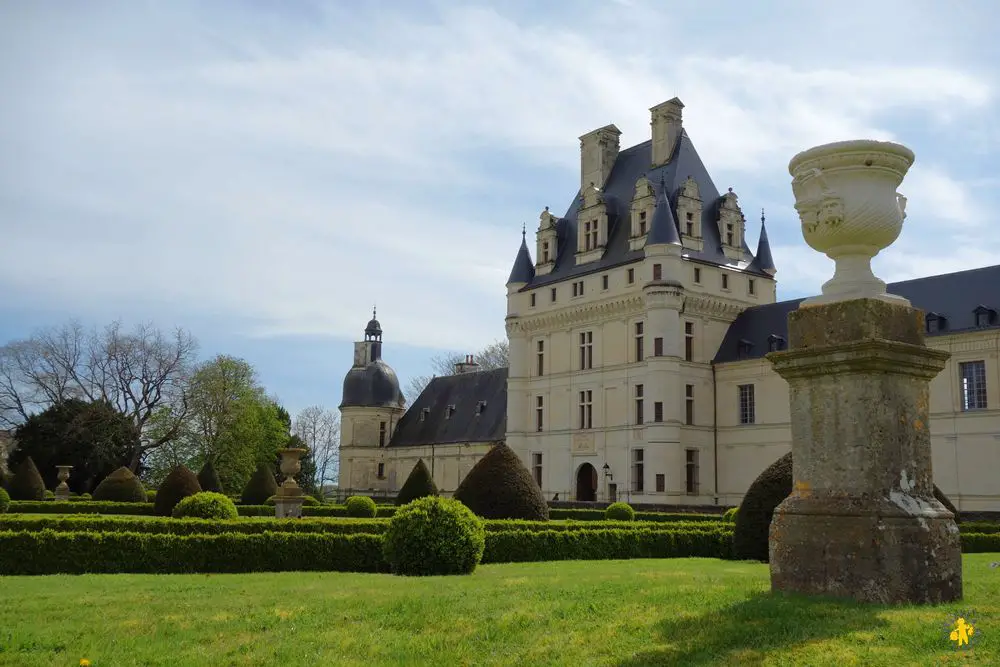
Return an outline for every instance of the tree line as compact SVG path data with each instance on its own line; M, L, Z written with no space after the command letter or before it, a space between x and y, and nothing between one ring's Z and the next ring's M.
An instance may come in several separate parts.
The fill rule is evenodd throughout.
M74 465L69 484L77 492L91 491L108 473L124 465L155 487L174 465L183 464L195 471L211 461L227 493L235 493L242 489L260 462L276 468L279 448L304 446L308 451L297 479L307 492L316 493L323 485L337 482L338 414L321 406L310 406L292 418L275 396L269 395L250 362L225 354L199 361L197 340L181 327L165 332L150 324L140 324L127 332L117 321L101 329L86 330L77 321L40 330L25 339L12 341L0 347L0 428L10 431L15 445L7 463L12 467L30 455L50 489L55 486L55 465Z

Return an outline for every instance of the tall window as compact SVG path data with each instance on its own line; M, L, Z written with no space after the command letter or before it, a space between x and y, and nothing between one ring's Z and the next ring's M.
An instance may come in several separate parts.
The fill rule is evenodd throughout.
M647 215L646 211L642 211L639 215L639 235L645 235L647 230Z
M644 423L644 386L641 384L637 384L635 388L635 424L640 425Z
M542 263L547 263L549 260L549 242L543 242L543 246L542 253L543 257L542 259Z
M662 493L665 492L665 474L656 474L655 478L656 488L656 492Z
M593 365L593 331L580 332L580 370L592 369Z
M722 289L729 289L729 282L728 278L729 278L727 274L723 273L721 277L721 281Z
M685 228L686 236L693 236L693 225L694 227L693 212L686 212Z
M748 279L748 292L751 296L755 294L755 283L754 279Z
M585 236L584 240L585 242L585 250L591 250L597 248L598 244L598 221L594 220L585 222L584 228Z
M632 491L636 493L642 493L644 489L644 449L633 449L632 454Z
M592 428L592 417L593 413L592 398L592 390L579 391L579 417L580 429L588 429Z
M694 385L689 384L685 386L686 420L686 425L694 425Z
M536 396L536 431L540 432L543 430L544 420L544 400L543 396Z
M379 462L377 466L377 475L376 475L378 479L384 479L384 463Z
M550 289L550 294L551 302L556 302L557 298L557 288L554 287Z
M663 356L663 337L654 337L654 356Z
M739 412L741 424L755 424L755 407L754 384L746 384L738 386L739 398Z
M654 402L654 422L663 422L663 403L659 401Z
M662 276L662 265L658 263L653 265L653 280L661 280Z
M734 232L733 223L727 224L726 239L726 244L730 246L734 246Z
M689 494L697 494L699 490L699 451L695 449L688 449L686 452L686 492Z
M609 277L608 275L604 275L603 277L602 275L602 289L606 291L609 287Z
M574 281L573 286L573 296L575 297L583 295L584 291L584 281Z
M641 362L644 358L644 322L637 322L635 325L635 362Z
M685 322L685 361L693 361L693 350L694 330L694 326L692 322Z
M387 425L385 421L381 421L379 425L379 447L385 447L386 443L387 429Z
M694 267L694 283L699 284L701 283L701 268L699 267Z
M963 362L959 364L961 381L960 389L962 402L961 409L965 411L983 409L987 409L986 378L985 360Z
M532 465L533 475L537 485L541 488L542 484L542 463L543 457L542 453L532 453Z
M540 339L537 343L537 353L536 357L537 361L537 375L540 376L544 375L544 341Z
M627 283L629 284L633 284L634 282L634 269L630 267L627 271Z
M530 306L535 308L536 304L536 293L531 293L530 298Z

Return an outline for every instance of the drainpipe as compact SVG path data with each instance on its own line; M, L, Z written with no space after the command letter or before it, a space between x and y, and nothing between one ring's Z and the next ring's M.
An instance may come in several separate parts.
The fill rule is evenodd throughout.
M715 505L719 505L719 495L718 448L718 438L717 415L718 406L717 400L716 367L715 360L711 361L712 378L713 400L713 448L714 496Z

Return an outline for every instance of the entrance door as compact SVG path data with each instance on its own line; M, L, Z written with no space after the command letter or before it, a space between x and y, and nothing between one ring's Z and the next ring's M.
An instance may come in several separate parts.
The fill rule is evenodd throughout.
M578 468L577 481L576 500L581 501L595 501L598 479L597 470L589 463L584 463Z
M609 501L612 503L617 502L617 483L611 483L608 485Z

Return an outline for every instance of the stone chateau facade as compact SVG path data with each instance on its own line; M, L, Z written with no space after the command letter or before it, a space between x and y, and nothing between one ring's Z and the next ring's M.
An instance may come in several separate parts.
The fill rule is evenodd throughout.
M651 139L621 151L619 130L612 124L581 136L581 185L562 218L544 209L530 250L525 233L508 281L506 330L510 345L510 369L479 371L470 357L451 376L435 378L408 409L393 370L381 359L381 326L373 316L345 381L342 410L341 489L390 494L400 487L419 457L425 459L442 491L449 494L490 445L503 440L518 453L549 499L736 506L758 473L791 449L788 389L764 355L786 348L788 315L800 301L776 302L776 269L762 216L755 253L749 249L744 209L732 188L720 194L683 126L683 104L676 98L651 108ZM952 353L945 370L930 383L934 481L963 512L1000 510L1000 318L1000 265L890 284L887 291L904 296L926 313L927 345Z

